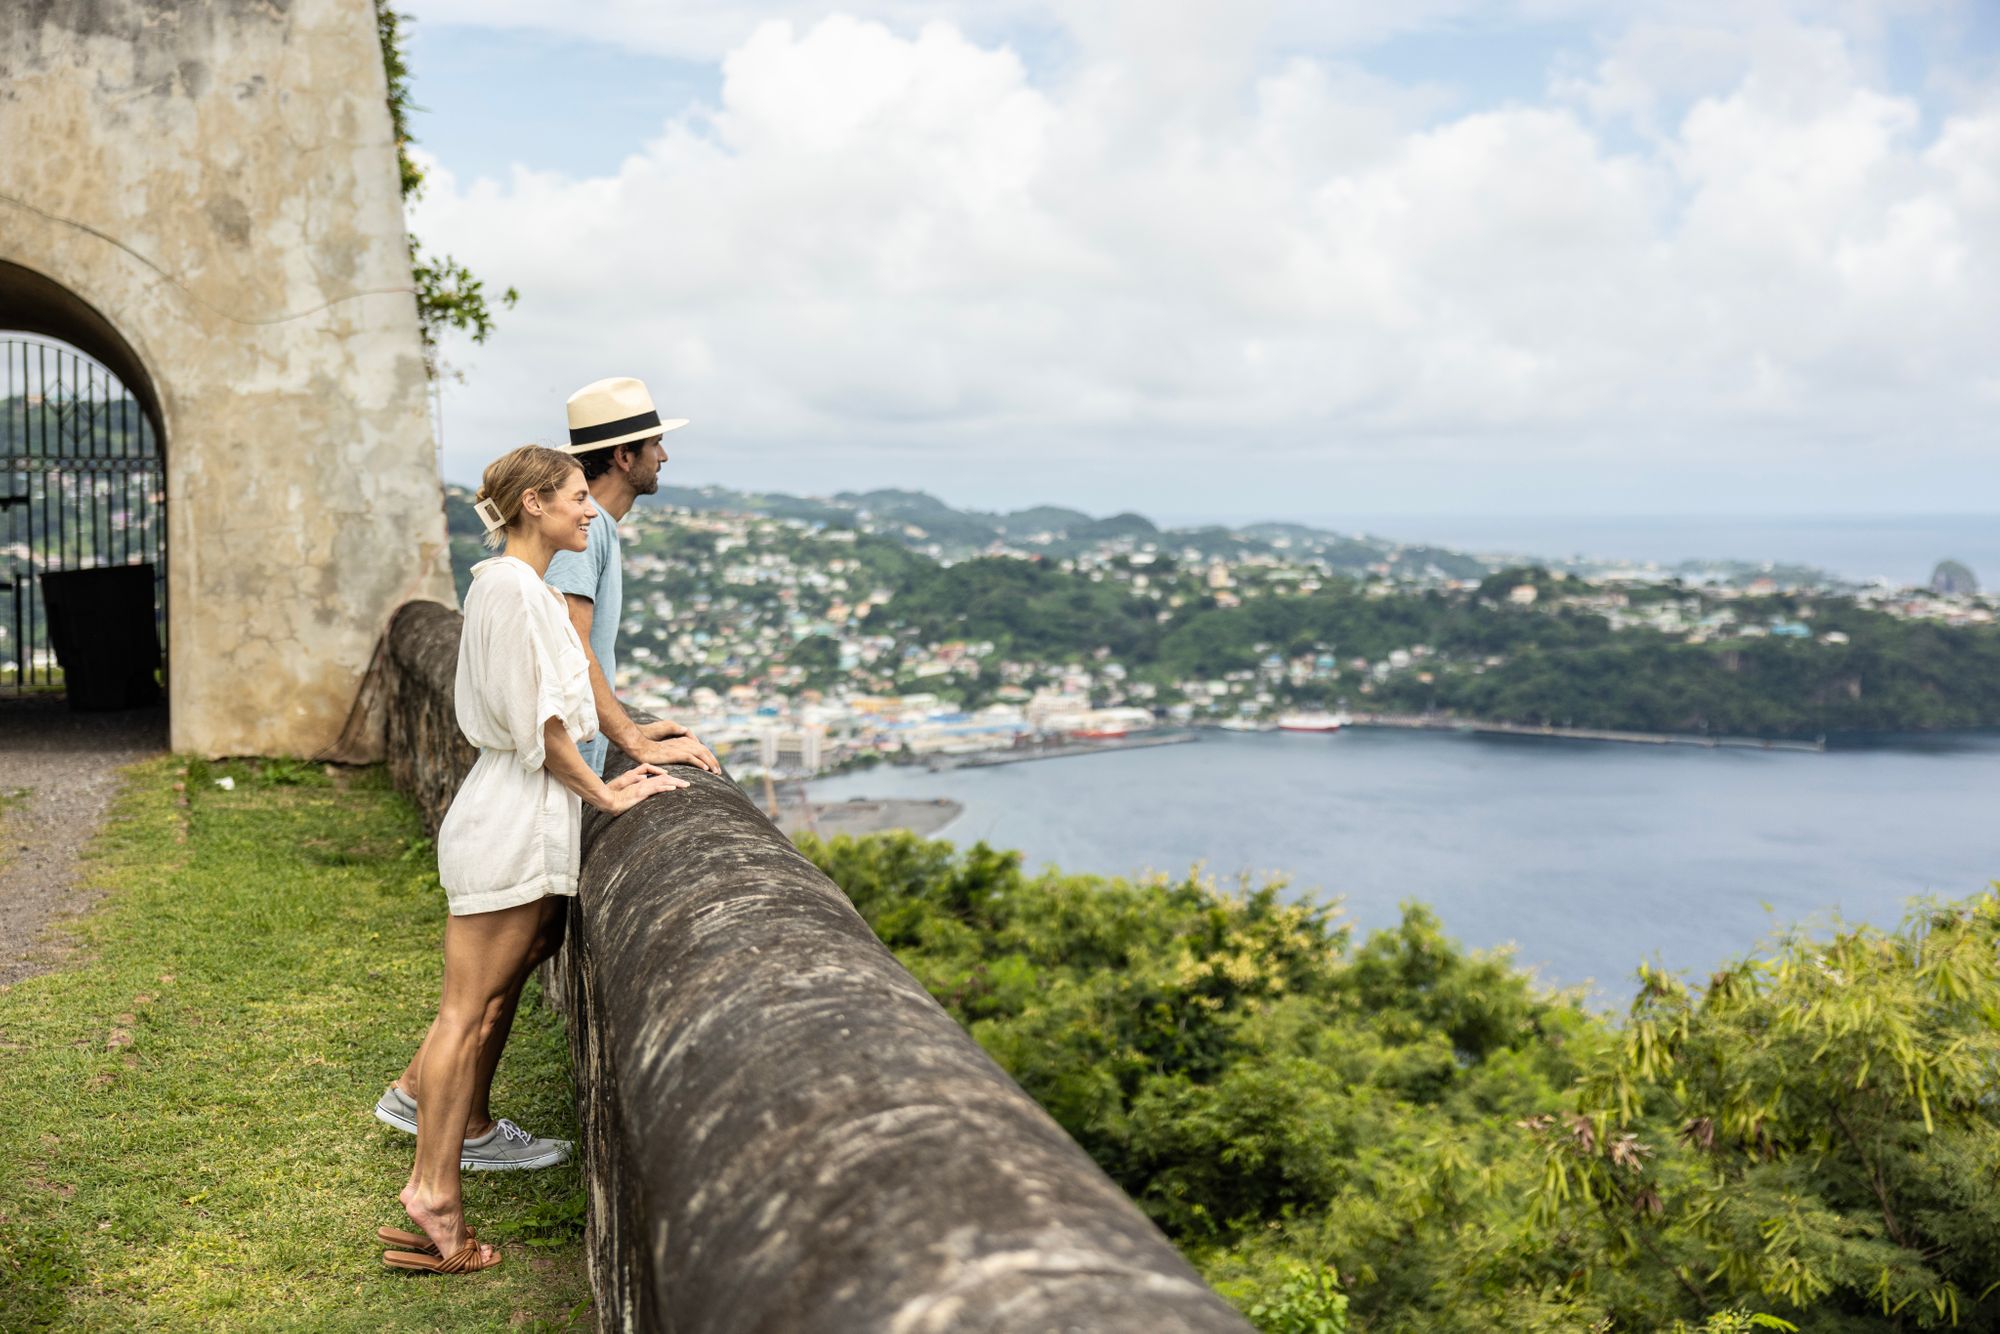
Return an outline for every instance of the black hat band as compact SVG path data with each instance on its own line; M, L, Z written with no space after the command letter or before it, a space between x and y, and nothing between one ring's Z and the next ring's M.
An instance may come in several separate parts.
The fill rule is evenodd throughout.
M636 432L648 427L660 428L662 420L656 410L619 420L583 428L571 428L569 434L571 446L591 444Z

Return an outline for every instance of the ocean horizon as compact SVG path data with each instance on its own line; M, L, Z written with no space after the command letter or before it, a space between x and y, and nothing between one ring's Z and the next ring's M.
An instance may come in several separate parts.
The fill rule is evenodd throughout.
M1940 560L1955 559L1971 567L1984 590L2000 585L2000 513L1801 516L1575 515L1311 515L1295 520L1313 526L1448 547L1478 554L1521 554L1553 559L1579 557L1669 565L1689 560L1733 560L1810 565L1851 580L1888 579L1899 585L1924 585Z
M1413 545L1433 545L1481 556L1508 556L1555 561L1579 558L1670 567L1685 561L1733 561L1810 566L1854 582L1884 579L1902 587L1926 585L1939 561L1957 560L1971 568L1984 591L2000 586L2000 513L1895 513L1806 515L1544 514L1289 511L1279 502L1267 510L1211 512L1133 510L1164 528L1295 523L1342 534L1367 535ZM688 481L675 478L661 503L686 503L672 493L712 485L737 488L720 480ZM1042 503L1097 514L1114 512L1049 495ZM957 507L1003 513L1020 506L973 503Z

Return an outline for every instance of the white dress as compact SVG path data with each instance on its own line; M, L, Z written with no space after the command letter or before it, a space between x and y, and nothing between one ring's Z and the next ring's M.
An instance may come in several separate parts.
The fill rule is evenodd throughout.
M523 561L502 555L476 564L466 600L455 684L455 709L460 730L479 750L479 757L454 797L438 834L439 873L452 915L478 914L520 905L546 896L576 894L580 853L581 801L544 768L543 726L548 719L559 717L572 741L594 735L597 725L587 660L562 598Z

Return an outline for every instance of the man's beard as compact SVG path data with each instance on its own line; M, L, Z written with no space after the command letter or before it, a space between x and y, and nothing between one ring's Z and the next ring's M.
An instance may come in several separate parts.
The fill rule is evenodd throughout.
M635 484L635 492L639 495L651 495L658 492L660 485L660 475L663 469L655 469L652 475L645 479L643 483Z

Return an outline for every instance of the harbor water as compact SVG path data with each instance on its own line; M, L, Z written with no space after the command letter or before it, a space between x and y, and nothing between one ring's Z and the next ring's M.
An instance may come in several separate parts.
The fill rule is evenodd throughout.
M936 837L1020 849L1029 865L1118 875L1202 867L1219 878L1284 876L1294 892L1341 898L1349 920L1364 929L1393 923L1404 899L1431 904L1451 935L1470 947L1510 946L1550 984L1589 984L1600 1003L1629 998L1635 966L1647 958L1699 980L1722 961L1752 950L1777 927L1823 927L1831 915L1893 927L1913 895L1969 896L2000 876L2000 735L1950 735L1836 744L1824 754L1664 747L1357 729L1330 735L1208 733L1196 744L943 772L897 767L818 781L812 799L949 797L964 808Z

